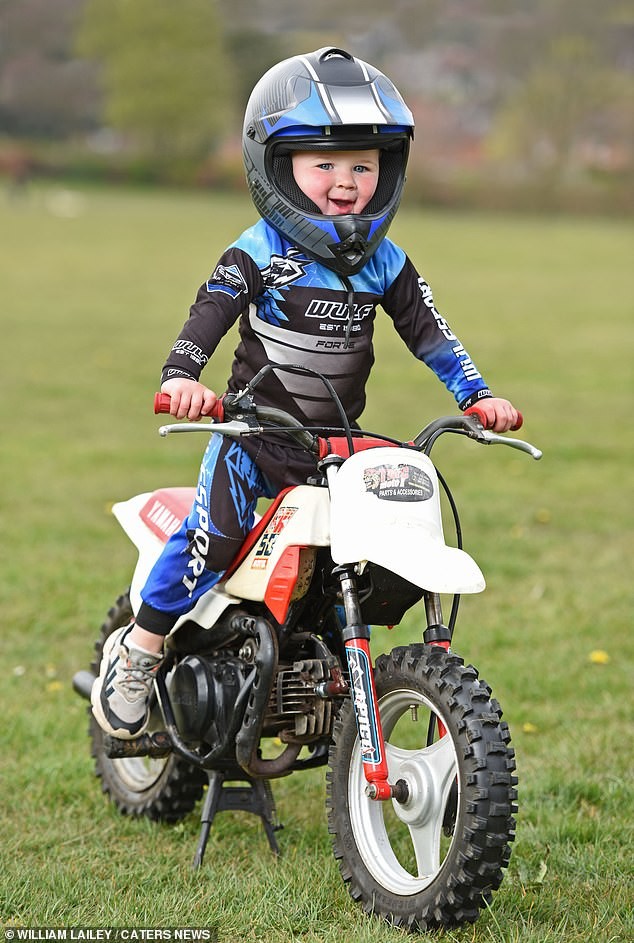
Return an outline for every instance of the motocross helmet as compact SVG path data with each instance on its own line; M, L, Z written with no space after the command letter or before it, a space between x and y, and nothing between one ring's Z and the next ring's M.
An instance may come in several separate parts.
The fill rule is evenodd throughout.
M247 104L243 130L243 154L250 194L260 215L283 236L314 259L344 277L355 274L365 265L383 240L400 203L414 122L412 115L392 82L376 68L341 49L325 47L314 52L289 58L270 69L255 86ZM362 213L327 217L301 190L294 180L291 157L292 151L319 150L362 150L376 148L380 150L380 169L376 192Z

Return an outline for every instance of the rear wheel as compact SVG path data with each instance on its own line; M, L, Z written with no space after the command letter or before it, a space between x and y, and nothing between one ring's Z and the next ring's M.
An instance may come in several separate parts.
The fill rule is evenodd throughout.
M151 819L172 822L178 821L191 812L203 792L207 779L205 773L174 754L159 759L144 757L113 759L106 755L103 732L90 712L89 734L92 742L91 753L95 760L95 773L101 780L102 788L123 814L138 816L144 815ZM132 609L128 593L123 595L115 602L102 626L100 636L95 645L96 658L91 667L94 674L98 674L104 642L113 631L129 623L132 617ZM150 721L149 730L163 729L158 708Z
M364 792L366 784L352 705L347 703L336 726L329 761L327 805L334 852L352 896L369 911L409 930L447 928L474 921L502 881L502 869L508 864L513 837L516 790L515 764L508 728L488 686L460 658L437 647L415 645L396 649L376 661L375 677L391 784L402 778L407 783L408 797L405 802L369 800Z

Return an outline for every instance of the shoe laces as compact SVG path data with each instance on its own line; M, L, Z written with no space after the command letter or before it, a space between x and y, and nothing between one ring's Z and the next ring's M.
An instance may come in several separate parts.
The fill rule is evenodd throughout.
M145 694L151 688L154 677L161 661L161 657L138 651L133 649L129 650L122 645L120 651L119 683L125 686L127 690Z

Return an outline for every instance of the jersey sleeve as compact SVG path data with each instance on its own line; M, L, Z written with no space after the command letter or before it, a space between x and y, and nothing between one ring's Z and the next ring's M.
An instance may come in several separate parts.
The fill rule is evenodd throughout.
M233 245L224 253L207 281L200 287L187 319L170 352L162 370L161 383L176 376L197 380L206 364L221 340L254 298L263 290L262 279L258 265L246 252Z
M464 410L482 398L492 395L485 381L467 352L442 315L436 309L430 285L417 272L407 257L401 271L384 294L382 306L392 320L397 331L411 352L431 369L453 395L460 408Z

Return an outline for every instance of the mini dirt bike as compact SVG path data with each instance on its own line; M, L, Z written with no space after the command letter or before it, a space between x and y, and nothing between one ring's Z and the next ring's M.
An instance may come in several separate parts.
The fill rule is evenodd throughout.
M443 433L459 434L480 443L504 443L540 459L541 453L528 443L486 431L476 412L434 420L408 444L352 429L343 419L341 429L316 434L285 412L255 405L255 391L269 364L238 394L225 394L210 422L173 424L160 429L161 434L201 431L237 437L283 433L315 456L317 471L306 484L284 490L257 522L224 577L177 624L167 640L167 656L155 682L156 700L149 731L133 741L121 741L105 735L91 717L92 751L103 789L122 812L175 823L190 812L208 784L194 866L200 866L215 813L231 808L260 815L272 850L277 851L277 818L270 780L326 763L328 826L344 881L365 910L410 930L449 927L475 920L501 882L513 838L517 780L508 727L488 685L450 647L460 594L481 592L485 584L477 564L462 550L456 505L428 454ZM113 512L140 553L129 592L119 598L104 623L91 669L75 675L74 688L88 698L106 637L132 617L140 602L139 592L164 543L190 509L195 490L166 488L114 505ZM421 599L426 618L421 643L400 646L371 663L370 625L395 625ZM459 546L448 546L443 537L439 481L453 508ZM447 626L442 620L441 593L455 597ZM169 399L157 394L156 412L169 412Z

